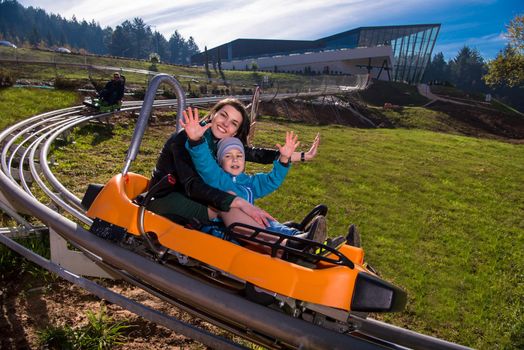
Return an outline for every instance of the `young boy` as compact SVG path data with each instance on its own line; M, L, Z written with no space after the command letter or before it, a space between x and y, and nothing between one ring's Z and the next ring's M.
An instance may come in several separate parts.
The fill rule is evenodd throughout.
M253 204L255 199L265 196L277 189L282 183L290 167L292 155L299 144L297 136L292 132L286 132L286 141L284 146L277 144L280 155L278 160L273 161L273 168L271 172L248 175L244 173L245 165L245 152L242 142L234 137L224 137L218 142L217 161L214 157L209 145L202 137L209 127L201 124L195 116L184 112L184 118L181 122L188 136L185 146L191 157L198 173L207 184L222 191L232 193ZM346 242L345 238L340 236L332 240L327 238L325 216L317 216L310 226L307 233L289 227L274 220L269 220L265 228L271 231L291 236L297 236L325 244L336 249ZM205 231L219 237L224 237L220 233L215 231L211 228L207 227ZM321 251L321 255L329 252Z
M244 148L240 140L234 137L222 138L218 143L217 162L213 157L207 143L196 143L188 141L186 145L198 173L207 184L223 191L231 192L253 204L255 199L263 197L275 191L282 183L290 168L290 157L298 145L297 136L292 132L286 132L286 142L284 146L278 145L280 152L280 158L274 161L272 171L267 173L258 173L254 175L248 175L244 173L245 165L245 159ZM303 232L275 221L270 220L267 229L272 231L291 236L302 234ZM322 243L326 238L325 228L322 228L318 234L305 237Z

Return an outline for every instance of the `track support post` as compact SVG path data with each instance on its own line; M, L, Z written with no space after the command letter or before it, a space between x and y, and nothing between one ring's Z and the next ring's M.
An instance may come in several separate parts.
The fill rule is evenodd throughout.
M67 270L79 275L84 276L103 278L116 279L116 277L112 275L88 258L81 252L68 249L67 241L63 238L51 228L49 230L50 239L51 261Z

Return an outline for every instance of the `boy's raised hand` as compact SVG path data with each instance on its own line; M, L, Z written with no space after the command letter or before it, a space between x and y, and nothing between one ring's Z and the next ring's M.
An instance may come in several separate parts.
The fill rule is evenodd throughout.
M298 135L297 135L293 133L295 132L291 131L290 132L286 132L286 141L284 147L277 143L276 146L279 150L280 154L280 161L284 163L287 163L290 159L292 155L300 143L298 140Z
M201 139L207 129L211 127L212 123L208 123L204 126L200 125L198 110L197 108L192 109L189 107L183 111L183 117L180 121L180 125L184 128L187 135L189 139L193 141L197 141Z

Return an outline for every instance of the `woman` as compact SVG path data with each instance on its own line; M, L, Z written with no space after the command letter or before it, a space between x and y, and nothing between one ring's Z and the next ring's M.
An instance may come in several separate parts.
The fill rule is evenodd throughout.
M171 173L176 179L176 183L171 192L156 196L147 208L174 221L191 222L196 219L201 224L208 224L217 217L217 210L227 226L245 216L264 227L268 226L268 220L275 220L267 212L251 204L238 196L216 189L206 184L198 174L193 163L190 155L185 146L188 137L186 133L183 129L180 133L171 135L163 147L159 157L150 182L150 188L166 175ZM246 145L250 127L248 115L242 103L236 99L225 99L218 102L211 110L204 122L212 124L206 131L204 138L215 156L218 141L226 137L237 137ZM246 161L269 164L279 157L279 151L246 146L245 153ZM320 139L317 135L309 152L294 152L290 161L303 161L313 159L316 155Z

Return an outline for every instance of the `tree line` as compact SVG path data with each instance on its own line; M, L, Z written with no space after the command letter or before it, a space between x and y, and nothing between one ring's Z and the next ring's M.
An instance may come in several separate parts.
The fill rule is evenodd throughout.
M99 24L94 21L88 22L84 20L78 21L75 16L70 20L55 14L48 14L42 9L31 7L25 8L15 0L0 0L0 39L10 41L18 46L28 46L45 48L64 47L79 51L102 55L109 55L141 59L147 59L151 53L156 52L162 61L179 64L189 64L191 55L198 53L199 49L193 38L185 39L176 29L168 41L159 31L154 31L140 18L135 18L131 21L127 20L114 28L108 27L102 29Z
M435 84L450 84L462 90L470 92L492 93L498 96L503 96L509 102L520 110L524 110L523 88L524 82L524 15L518 15L508 24L506 36L509 43L500 51L494 60L486 62L476 49L464 46L452 60L446 61L442 52L437 53L429 63L424 74L423 81Z

